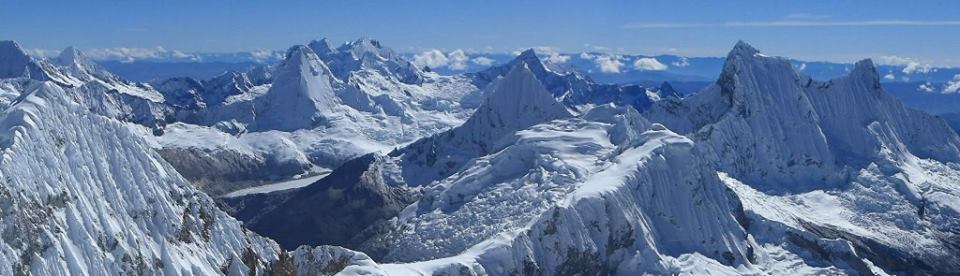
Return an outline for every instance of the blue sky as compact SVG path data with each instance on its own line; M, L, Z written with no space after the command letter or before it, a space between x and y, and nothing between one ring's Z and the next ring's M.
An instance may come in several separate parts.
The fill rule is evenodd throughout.
M960 66L960 1L602 1L224 1L52 1L0 0L0 39L15 39L27 48L58 49L71 45L84 49L122 47L157 47L193 52L226 52L284 48L322 37L344 42L362 36L375 38L400 51L415 52L430 48L506 52L526 47L549 46L569 53L595 49L634 54L674 54L698 56L721 56L739 39L746 40L766 53L810 60L851 61L861 58L893 55L912 58L936 65Z

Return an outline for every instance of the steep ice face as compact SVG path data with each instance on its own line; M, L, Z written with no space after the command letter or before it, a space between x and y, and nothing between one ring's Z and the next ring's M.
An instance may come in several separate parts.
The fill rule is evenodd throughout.
M814 81L798 73L785 58L763 56L756 49L740 41L728 55L724 69L716 85L683 101L663 101L647 114L651 120L666 123L670 128L687 133L712 148L707 151L717 155L723 169L745 182L766 185L763 190L801 191L840 184L851 170L861 168L876 159L879 147L886 139L866 127L875 121L885 128L890 128L896 139L904 140L909 150L926 157L937 158L942 161L955 161L958 155L958 139L944 123L920 112L908 109L881 90L875 70L869 61L859 62L849 76L825 82Z
M870 60L859 61L848 76L826 81L815 81L794 71L784 59L764 56L742 41L732 51L717 84L689 98L659 102L645 114L651 119L687 133L714 162L727 184L745 202L751 233L759 243L788 244L807 250L830 252L825 257L861 274L878 266L890 273L940 273L957 269L956 245L947 241L955 237L957 207L951 203L958 195L955 185L958 138L941 119L908 108L881 90L876 70ZM831 239L843 239L840 244L831 245Z
M18 43L11 41L0 41L0 78L15 78L20 77L38 80L47 80L50 78L47 73L43 69L41 65L31 57L25 53Z
M404 178L411 186L419 186L434 180L443 178L458 170L467 160L494 152L502 147L499 140L511 133L538 123L571 116L564 106L555 100L525 63L518 63L507 75L489 87L490 91L476 112L462 125L449 131L415 142L401 151L403 155Z
M92 95L127 95L104 93L93 86L102 82L94 81L79 87L24 79L0 80L0 130L0 211L0 230L3 234L0 251L0 275L101 275L134 274L192 275L199 274L259 275L276 273L331 274L344 270L383 274L366 255L336 247L303 248L294 252L284 252L272 241L247 230L237 221L220 210L210 197L196 189L149 147L143 137L98 108L112 106L103 102L117 99L96 99Z
M327 124L326 120L333 114L340 101L336 95L333 86L336 81L327 67L312 50L305 46L294 46L289 50L283 63L274 72L274 83L265 95L256 99L255 109L257 114L254 124L253 129L264 130L279 130L288 131L318 127Z
M579 98L574 101L574 97L584 96L594 89L592 81L586 77L575 72L568 72L559 68L558 66L542 61L533 49L527 49L507 64L490 68L472 75L473 75L478 86L482 87L489 83L493 82L499 77L504 76L517 66L525 64L529 69L542 83L542 84L555 98L567 101L568 104L584 104Z
M218 209L210 198L194 189L137 136L118 123L107 118L88 113L82 104L71 101L67 91L49 82L29 82L23 84L22 101L4 110L0 124L5 132L0 137L3 153L0 169L4 184L0 186L0 200L4 208L2 228L4 242L0 243L0 263L15 264L0 266L0 274L12 275L30 272L51 275L88 274L192 274L246 273L250 269L265 272L280 250L274 243L243 229L239 223Z

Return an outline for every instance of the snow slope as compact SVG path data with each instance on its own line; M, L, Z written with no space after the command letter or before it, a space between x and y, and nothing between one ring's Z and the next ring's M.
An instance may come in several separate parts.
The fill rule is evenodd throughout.
M5 132L2 137L4 151L2 162L4 214L3 262L14 266L1 266L7 275L29 272L48 275L83 274L158 273L171 274L220 274L220 267L227 266L230 271L245 272L241 257L246 254L261 261L249 264L260 270L275 259L279 249L275 244L242 228L239 223L217 209L210 198L194 189L137 137L120 124L96 115L85 113L82 105L68 100L67 91L49 82L24 82L18 101L5 108L2 123Z
M903 143L907 150L921 157L954 163L960 156L960 140L943 121L927 114L904 107L899 101L883 92L879 85L877 73L869 60L859 62L849 76L823 82L813 80L797 72L785 58L764 56L746 43L739 42L730 53L717 84L687 99L660 102L645 115L653 121L662 122L670 128L692 136L716 155L722 169L739 179L758 185L767 185L762 190L779 191L801 191L842 184L850 174L879 158L879 149L882 145Z
M463 76L447 77L420 71L374 40L362 39L334 49L324 42L314 41L308 46L293 46L282 63L269 69L269 82L257 85L251 72L200 82L187 80L158 82L157 86L169 96L185 99L176 113L180 126L166 131L177 134L155 137L167 159L180 169L203 167L216 177L187 173L191 180L204 183L207 191L220 193L303 174L332 169L355 157L374 152L386 152L396 147L445 130L462 123L473 109L461 107L460 99L477 88ZM218 131L236 137L228 139L232 145L198 143L190 141L189 133L219 136ZM245 161L239 156L256 156ZM258 175L249 171L272 172ZM228 95L221 104L215 100Z
M360 268L371 264L367 256L335 247L306 248L293 252L284 252L272 241L243 228L241 223L217 208L212 199L189 184L149 146L141 136L116 119L91 112L91 107L78 100L84 88L51 81L39 81L21 76L0 80L0 177L0 270L2 275L114 275L118 274L209 275L228 274L232 275L267 274L291 266L290 272L308 274L311 268L321 268L326 275L345 269L364 269L376 273L376 267ZM346 260L339 256L353 255Z

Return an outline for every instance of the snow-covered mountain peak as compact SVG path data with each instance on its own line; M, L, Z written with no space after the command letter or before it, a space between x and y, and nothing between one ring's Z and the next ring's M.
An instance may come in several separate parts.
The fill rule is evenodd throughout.
M736 55L740 56L749 57L756 55L760 53L760 51L753 47L753 46L742 40L739 40L735 45L728 55L728 57Z
M379 41L367 38L363 38L343 44L337 48L333 48L326 38L312 41L307 45L326 63L337 78L346 81L350 79L350 75L359 71L366 70L379 73L385 77L391 77L407 84L420 84L424 81L421 71L409 61L403 59L391 49L383 46Z
M51 60L68 74L83 81L89 81L96 78L106 81L113 81L118 79L113 74L102 68L83 54L82 52L72 46L68 46L55 58Z
M367 54L372 54L384 58L393 58L394 53L391 49L383 47L379 41L366 37L362 37L354 41L347 42L338 49L341 51L353 53L354 57L359 59L360 58Z
M518 63L525 63L528 67L534 74L538 76L542 76L550 72L559 73L566 73L554 64L546 62L538 57L534 49L531 48L524 51L513 60L509 65L511 68Z
M329 116L340 102L335 93L333 85L339 81L331 73L329 69L309 47L302 45L298 45L290 48L287 52L285 60L278 67L274 73L274 80L273 84L263 97L258 98L256 103L257 121L253 128L263 130L271 129L278 130L290 130L312 128L325 124L324 116Z
M491 91L478 112L494 112L501 116L523 120L529 117L544 115L548 117L566 117L570 115L562 105L554 99L551 93L547 91L530 67L535 66L525 62L521 62L514 65L508 73L494 85Z
M301 45L297 45L288 49L283 62L278 67L274 73L275 74L274 78L280 78L285 74L293 74L295 75L307 72L315 76L323 74L330 75L331 71L312 49L307 46Z
M0 41L0 55L7 57L14 56L29 57L26 53L22 48L16 41L9 40Z
M420 140L403 149L405 166L403 176L407 183L413 186L419 186L450 175L472 158L489 154L504 146L502 140L515 132L539 123L572 116L563 104L557 101L525 63L516 63L505 76L497 79L487 88L486 97L471 117L462 125L443 133Z
M311 41L308 45L317 55L323 57L336 52L336 50L329 42L327 38L323 38L319 40L315 40Z
M63 49L59 55L58 54L57 60L64 62L79 62L85 58L81 52L72 46L68 46L67 48Z
M10 78L23 77L41 80L45 80L49 78L47 74L37 62L25 52L16 41L0 41L0 78Z
M880 77L872 60L870 59L865 59L859 61L855 63L853 70L850 72L849 76L863 81L864 83L869 84L877 90L880 90Z

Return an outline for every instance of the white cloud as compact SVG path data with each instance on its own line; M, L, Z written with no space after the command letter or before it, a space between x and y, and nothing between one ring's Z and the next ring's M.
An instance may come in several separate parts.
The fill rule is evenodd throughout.
M785 19L806 20L810 20L827 19L833 17L830 15L821 14L799 13L794 13L788 15L784 17Z
M449 53L447 56L449 62L448 67L453 70L463 70L467 68L467 63L469 60L463 50L458 49Z
M61 50L42 49L34 48L32 49L25 49L24 51L29 55L36 57L42 57L40 58L49 57L53 57L59 55L59 54Z
M920 73L924 73L935 72L936 70L929 64L921 64L917 62L916 62L908 64L908 65L904 68L902 72L906 74Z
M671 64L676 67L685 67L690 65L689 62L688 58L684 57L680 57L680 59L679 60L672 63Z
M464 50L458 49L445 54L445 53L437 49L430 49L417 54L415 54L412 62L416 65L421 67L440 68L446 67L452 70L465 70L471 61L475 63L480 62L487 62L484 59L476 58L472 60L468 57Z
M896 78L894 74L892 73L893 72L889 73L883 76L884 79L889 80L894 80Z
M492 66L495 61L492 59L485 57L480 56L480 57L473 58L471 61L475 64L483 66Z
M255 50L250 52L250 54L254 59L258 61L277 60L283 59L283 53L279 51L269 50Z
M570 58L570 56L562 55L558 49L554 47L546 46L538 46L533 48L535 52L542 56L545 56L545 60L551 63L558 64L567 62Z
M595 58L595 56L590 54L586 52L582 52L580 55L580 58L586 60L591 60Z
M449 60L443 52L437 49L431 49L414 55L413 62L416 65L422 67L427 66L425 67L437 68L445 66L448 64Z
M806 70L804 69L808 66L807 65L806 63L801 63L800 65L796 67L797 69L797 71L801 71Z
M546 60L552 63L557 64L563 63L567 62L570 58L570 56L556 54L558 55L552 55L547 57Z
M94 60L118 60L126 62L131 62L136 60L151 59L158 59L169 58L182 59L199 60L199 57L176 50L167 50L160 46L152 48L128 48L124 47L114 48L102 48L88 49L83 51L86 56Z
M935 88L933 86L930 82L927 82L920 85L917 90L919 91L926 92L934 92Z
M905 66L902 72L908 75L915 73L928 73L937 71L929 64L921 63L917 60L913 58L897 56L882 56L877 59L878 64L886 65Z
M608 73L621 73L621 67L625 65L620 61L620 57L615 55L603 55L599 56L595 59L596 65L600 68L601 72Z
M584 47L591 51L600 52L608 52L612 50L610 47L603 46L599 45L588 44L584 44Z
M956 74L951 81L948 81L943 90L943 93L949 93L951 94L960 92L960 74Z
M639 70L646 71L659 71L666 70L668 67L654 58L640 58L633 62L634 68Z

